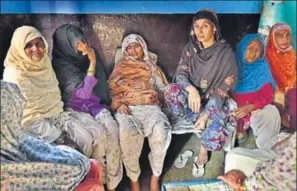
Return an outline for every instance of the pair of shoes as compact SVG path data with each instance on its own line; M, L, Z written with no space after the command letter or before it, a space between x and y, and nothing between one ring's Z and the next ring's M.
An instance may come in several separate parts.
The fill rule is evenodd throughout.
M207 158L205 162L204 160L202 164L197 164L196 161L198 161L198 157L195 157L194 160L192 172L192 174L195 178L199 178L203 176L204 176L205 172L205 171L204 167L207 162Z
M186 165L190 157L191 158L193 156L194 152L190 150L187 150L185 151L176 158L174 162L174 166L179 169L184 168Z

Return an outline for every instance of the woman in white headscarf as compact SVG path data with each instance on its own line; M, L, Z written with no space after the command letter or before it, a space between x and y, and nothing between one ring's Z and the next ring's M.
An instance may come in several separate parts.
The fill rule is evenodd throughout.
M64 112L58 82L47 54L48 48L47 42L41 34L36 28L28 26L23 26L16 29L11 40L11 45L9 49L5 60L4 81L16 84L19 88L27 103L23 113L22 124L24 128L24 132L47 143L66 144L68 139L85 155L89 157L92 155L99 161L104 161L106 142L106 132L102 126L98 123L88 114L77 112Z
M139 159L143 144L144 138L148 137L149 144L151 149L149 156L150 163L153 173L151 180L151 190L159 190L158 180L162 172L164 161L171 139L171 127L165 114L161 111L160 104L160 98L167 83L165 76L156 64L157 60L157 56L149 52L146 44L144 40L141 36L135 34L131 34L123 39L121 49L116 56L117 61L114 69L109 79L109 86L111 90L112 102L111 107L115 112L115 117L119 124L120 132L120 144L122 152L123 162L127 171L127 175L131 180L132 190L139 190L139 185L138 178L140 174Z

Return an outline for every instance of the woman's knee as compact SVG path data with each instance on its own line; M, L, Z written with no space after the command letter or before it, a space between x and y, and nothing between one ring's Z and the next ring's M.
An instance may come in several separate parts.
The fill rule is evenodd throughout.
M168 139L171 139L171 131L170 124L166 121L158 121L155 125L153 129L153 131L151 137L153 137L153 139L157 142L161 142L159 143L166 142L167 142Z
M182 87L178 84L169 84L165 87L164 92L164 96L167 101L171 102L177 99L178 96L182 94Z
M281 117L279 111L276 106L272 105L268 105L266 106L267 112L265 112L266 117L265 115L265 117L270 120L272 120L276 122L280 122L281 121Z
M106 127L107 136L113 140L119 139L119 134L120 132L118 123L114 120L106 124L105 129Z
M276 122L280 122L281 120L280 114L276 106L272 105L268 105L261 109L259 110L254 113L252 113L251 120L257 120L255 119L262 120L266 120L271 122L272 121Z
M137 136L139 133L136 126L135 127L134 123L130 123L128 119L125 117L117 117L117 121L119 126L119 134L120 140L127 140L131 137ZM121 115L123 115L122 113Z

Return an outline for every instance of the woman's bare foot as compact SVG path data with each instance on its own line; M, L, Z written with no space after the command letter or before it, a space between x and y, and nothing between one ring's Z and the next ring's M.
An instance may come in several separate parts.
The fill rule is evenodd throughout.
M160 178L153 175L151 177L150 187L150 191L160 191L159 179Z
M202 146L201 145L200 150L198 157L198 161L196 161L196 164L201 165L206 163L208 159L207 150Z
M131 191L140 191L140 185L138 180L135 182L134 183L131 179L130 183L131 185Z
M197 120L194 126L196 126L194 127L200 130L204 130L206 125L207 119L208 121L208 115L209 117L208 113L203 113Z

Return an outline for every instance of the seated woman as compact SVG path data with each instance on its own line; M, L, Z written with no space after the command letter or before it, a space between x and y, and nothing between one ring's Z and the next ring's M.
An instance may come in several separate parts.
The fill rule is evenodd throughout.
M282 119L286 119L286 112L290 118L289 125L288 125L287 120L283 120L283 124L292 128L296 128L296 53L292 46L291 37L291 29L289 25L285 23L277 23L270 29L270 33L267 48L266 57L271 67L272 74L277 84L276 96L274 101L278 107L282 115ZM288 102L285 102L285 98Z
M23 132L23 128L20 123L25 105L25 100L17 86L13 84L1 81L1 127L0 131L1 135L1 190L5 191L18 190L75 190L79 191L83 190L104 191L100 178L100 168L96 162L89 159L73 149L65 146L61 146L55 147L43 142L28 135Z
M127 172L127 176L131 179L131 186L133 191L140 189L138 180L140 173L139 159L142 149L144 138L148 137L151 152L149 155L149 159L153 174L151 178L151 190L159 190L159 177L162 172L165 156L171 140L171 127L165 114L161 111L159 97L159 92L163 91L167 82L165 76L156 64L157 60L157 56L149 52L146 44L144 40L141 36L135 34L131 34L123 39L121 50L117 56L120 60L115 66L113 71L109 79L109 86L111 91L112 101L111 108L116 112L115 117L119 124L120 132L120 144L122 152L122 158Z
M271 104L274 97L274 92L276 88L276 84L271 74L269 65L264 57L265 55L264 45L260 36L256 34L249 34L242 39L237 48L236 53L236 59L239 70L239 76L237 85L232 95L238 105L237 109L233 111L233 115L238 119L237 133L239 142L244 142L247 137L246 131L251 126L256 139L256 144L258 148L265 148L269 147L269 142L271 138L278 134L281 126L280 114L275 106Z
M219 151L231 136L236 127L236 122L229 113L229 108L227 107L228 93L233 86L237 79L237 68L232 49L230 45L225 40L221 39L221 35L217 15L213 12L209 10L200 10L194 17L191 32L190 41L184 48L175 76L176 84L169 85L165 91L165 98L174 115L182 116L192 123L198 129L203 130L202 137L202 143L200 147L199 156L197 160L194 164L193 172L193 176L200 177L204 175L204 164L208 161L207 150L214 151Z
M272 155L272 159L263 161L258 163L251 173L248 175L243 171L236 169L230 170L224 175L217 178L221 180L228 184L232 188L239 191L252 191L267 190L271 191L290 190L296 190L296 132L291 136L276 144L272 149L276 152ZM239 149L242 149L242 154L247 155L248 151L243 148ZM245 166L243 165L246 160L242 160L241 166ZM259 154L254 156L255 159L259 158ZM251 160L254 158L245 158ZM266 152L268 151L262 150ZM239 148L236 148L238 150Z
M104 66L95 50L89 45L82 31L77 26L69 24L65 24L57 28L53 36L53 41L52 62L59 84L62 95L62 100L64 101L66 109L88 113L94 117L98 123L100 123L107 133L106 161L106 171L107 187L111 190L116 188L122 178L122 163L120 157L119 132L118 124L112 116L106 104L110 103L108 92L109 92L105 70ZM105 166L103 158L92 155L98 159L101 165ZM101 152L99 156L102 156Z
M16 29L11 40L11 45L9 49L5 60L4 81L10 82L16 84L19 88L27 103L25 107L22 122L25 133L49 143L63 144L63 140L64 134L77 145L78 149L84 154L89 157L94 153L101 153L103 159L105 152L105 147L106 133L104 128L99 124L88 114L77 112L63 112L63 103L61 100L60 92L55 74L52 68L51 63L47 55L48 46L44 38L36 28L28 26L23 26Z

